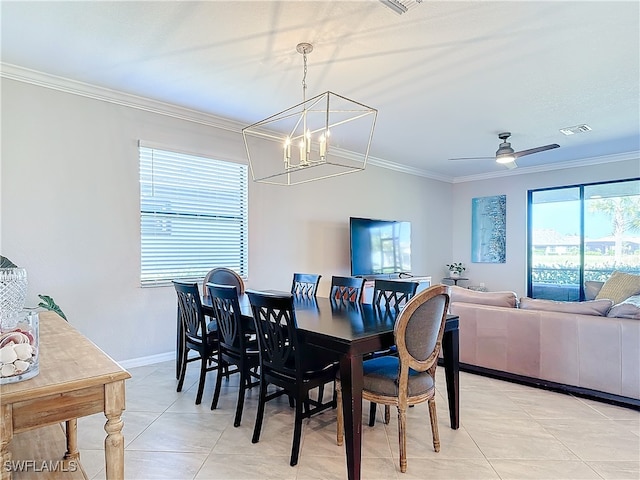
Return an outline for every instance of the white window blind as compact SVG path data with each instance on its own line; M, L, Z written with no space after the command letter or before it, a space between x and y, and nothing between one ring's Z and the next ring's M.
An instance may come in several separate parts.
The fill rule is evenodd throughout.
M248 217L247 192L248 174L246 165L239 164L158 149L140 145L139 149L140 163L141 260L141 282L142 286L164 284L176 279L202 279L210 269L217 267L229 267L246 279L248 272Z

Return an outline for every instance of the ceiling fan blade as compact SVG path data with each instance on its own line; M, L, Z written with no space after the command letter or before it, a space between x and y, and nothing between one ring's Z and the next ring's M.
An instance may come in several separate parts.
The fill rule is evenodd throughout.
M514 157L517 158L527 155L533 154L553 149L558 148L561 146L557 144L549 144L551 145L547 145L530 149L517 152L514 153Z
M502 165L508 169L514 169L518 166L515 161L510 162L501 164Z
M452 158L448 159L451 161L468 160L495 160L495 157L461 157L459 158Z

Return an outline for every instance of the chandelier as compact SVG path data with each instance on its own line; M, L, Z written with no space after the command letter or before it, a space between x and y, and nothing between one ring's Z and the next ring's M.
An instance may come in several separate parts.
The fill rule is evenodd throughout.
M306 98L307 55L314 49L310 43L299 43L296 50L303 55L304 67L302 85L303 102L242 129L248 159L253 180L257 182L281 185L294 185L355 172L365 169L378 110L329 91L309 99Z

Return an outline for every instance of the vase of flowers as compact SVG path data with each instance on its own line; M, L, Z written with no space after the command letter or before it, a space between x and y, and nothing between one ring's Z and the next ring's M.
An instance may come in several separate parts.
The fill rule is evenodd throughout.
M460 277L462 274L466 269L463 263L461 262L453 262L452 264L448 264L446 265L449 270L449 273L450 277L455 278Z

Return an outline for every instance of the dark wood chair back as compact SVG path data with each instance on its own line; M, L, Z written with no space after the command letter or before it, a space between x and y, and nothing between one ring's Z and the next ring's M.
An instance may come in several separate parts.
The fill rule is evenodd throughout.
M234 362L242 356L246 350L247 337L248 333L244 327L238 297L238 290L236 286L207 283L206 285L209 292L217 323L220 353L225 361Z
M294 273L292 282L291 293L298 296L312 297L316 296L321 275L315 274Z
M415 294L418 286L417 282L402 281L381 279L374 280L374 288L372 304L382 309L389 309L393 308L397 310L404 306Z
M330 298L336 300L361 303L364 287L365 279L363 278L352 277L332 276Z
M279 296L254 292L247 292L251 306L258 338L261 360L261 375L269 375L273 373L295 379L301 374L300 352L298 346L297 329L292 296Z
M194 340L200 343L207 332L205 316L202 310L201 299L197 283L191 283L179 281L174 281L173 283L176 291L178 303L178 311L183 328L187 339Z

